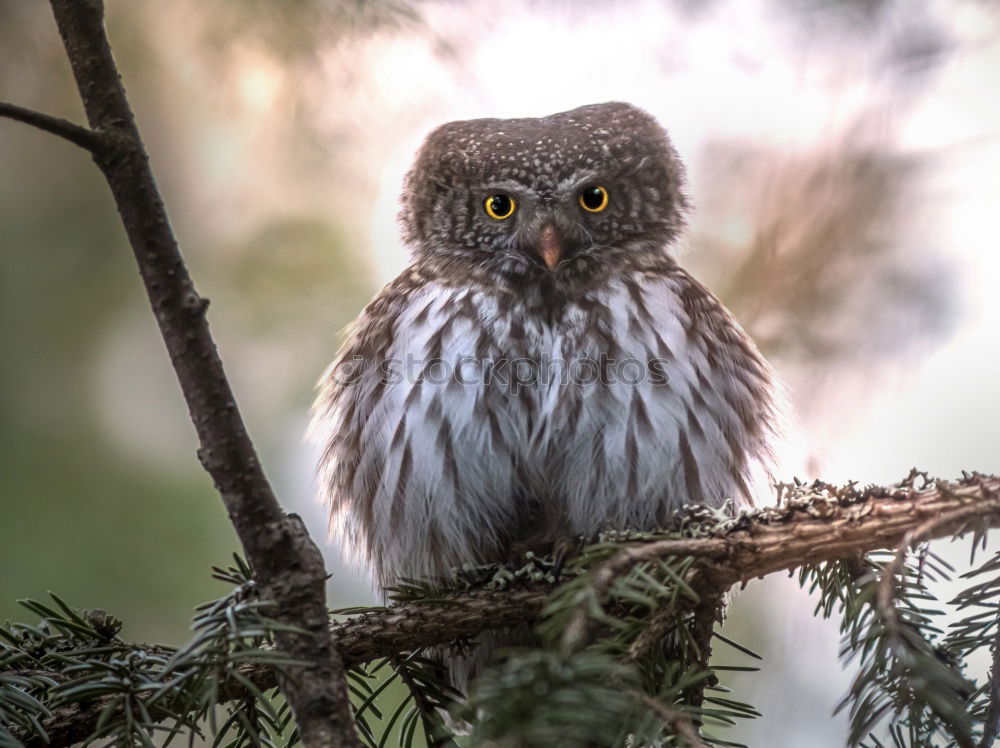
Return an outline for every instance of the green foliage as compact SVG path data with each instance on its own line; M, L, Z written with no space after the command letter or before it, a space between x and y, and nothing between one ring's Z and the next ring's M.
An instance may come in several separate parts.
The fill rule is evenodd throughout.
M369 665L360 665L350 669L348 673L356 723L363 741L373 748L397 745L406 748L420 744L445 747L455 745L454 738L443 717L450 705L462 696L448 684L442 664L414 652L399 658L383 658ZM384 703L393 686L402 683L403 696L395 698L395 705L388 709Z
M197 607L193 623L194 637L180 649L129 643L118 637L122 623L100 610L78 612L52 594L54 606L31 600L21 601L22 606L42 619L38 625L19 623L0 626L0 748L12 748L31 736L49 740L42 723L61 708L76 704L97 704L101 710L93 733L78 736L89 743L98 739L120 745L162 745L182 733L228 747L294 745L298 740L288 707L275 687L262 689L255 684L261 667L281 671L295 662L274 649L275 632L294 630L265 615L270 603L260 600L247 563L236 555L232 567L213 569L215 578L233 586L227 595ZM370 746L450 745L451 738L441 715L459 694L447 685L441 665L414 652L357 666L347 671L359 732ZM404 695L390 711L382 712L380 700L402 682Z
M24 607L41 618L39 625L8 624L0 628L0 716L0 745L20 745L11 730L48 739L40 721L62 707L96 701L101 710L93 734L78 739L108 739L120 745L153 745L154 735L165 733L170 739L182 730L204 737L205 722L214 738L213 745L273 745L289 728L288 710L272 707L271 702L240 670L252 665L281 669L292 662L270 648L274 632L288 628L263 614L268 604L257 599L256 589L244 560L237 558L234 567L214 569L217 578L235 585L229 595L198 607L194 622L195 637L180 650L127 643L117 636L122 624L102 611L77 612L53 594L54 607L34 600L21 601Z
M977 582L960 593L952 602L960 611L976 610L952 625L945 643L946 649L962 662L981 649L989 648L993 657L993 669L988 680L979 685L968 698L968 710L972 721L983 725L984 737L980 740L980 745L989 745L1000 732L1000 703L996 701L1000 687L1000 584L1000 552L996 552L992 558L974 570L963 575L963 579L987 579Z
M536 631L538 646L507 651L505 660L479 675L468 698L451 687L435 651L403 651L347 670L358 733L370 748L488 744L495 747L729 745L723 731L759 714L752 706L731 697L721 681L727 671L757 669L744 663L720 664L719 652L710 660L712 639L747 657L760 657L714 630L721 616L721 598L707 598L692 556L641 557L622 553L637 543L709 535L740 520L687 514L671 532L606 535L571 559L529 555L522 566L490 565L461 569L449 581L405 580L389 592L397 603L450 606L452 594L483 588L501 590L543 584L553 589ZM184 733L227 746L292 745L298 741L289 710L274 686L276 673L294 663L274 649L274 633L288 628L268 617L246 564L237 557L233 565L213 575L233 587L227 595L197 608L191 642L177 649L124 642L118 635L122 624L102 611L78 612L54 595L51 603L21 602L41 623L0 626L0 747L17 746L29 737L47 739L43 724L60 710L77 703L100 711L90 741L151 745ZM970 583L951 603L967 616L947 627L930 585L949 578L954 570L924 546L909 554L881 552L799 569L798 582L818 596L816 615L841 618L842 660L858 672L840 707L851 714L851 745L902 748L991 745L1000 716L996 684L966 674L968 658L986 648L1000 658L1000 553L962 577ZM982 543L981 531L972 537L973 549ZM335 614L355 614L373 610L361 608Z
M711 529L732 522L729 517L696 510L677 519L684 533L611 533L585 549L567 566L568 580L555 589L536 629L543 648L518 653L479 679L463 715L475 723L472 742L485 741L502 746L544 746L561 745L630 746L684 744L683 729L710 728L700 736L706 744L728 745L726 741L709 733L712 727L727 727L758 714L750 705L729 698L715 671L753 667L709 666L710 642L721 605L720 600L702 600L693 587L694 559L690 557L658 558L631 565L604 589L592 574L638 540L649 541L705 535Z
M853 684L838 709L848 709L851 717L850 744L877 748L886 744L873 732L883 722L892 746L902 748L933 745L954 746L992 745L993 738L984 736L991 691L989 680L978 685L965 672L969 655L985 647L995 648L1000 622L1000 555L962 578L989 578L966 589L950 603L960 610L971 608L979 611L945 628L944 621L947 612L927 585L949 580L954 569L925 546L901 563L895 553L877 552L855 561L837 561L800 569L799 582L821 596L815 611L823 617L841 614L842 660L859 668ZM978 532L972 542L974 550L983 536Z
M972 727L965 701L973 687L963 676L958 662L941 642L942 630L939 626L944 610L930 605L936 600L927 587L927 581L937 581L932 568L941 568L941 579L948 573L934 561L941 561L925 550L922 562L916 565L904 563L899 571L894 573L892 568L893 554L873 554L867 559L873 571L860 581L859 592L844 617L842 656L845 662L858 661L859 671L841 707L849 706L852 719L851 743L858 743L887 714L893 715L896 729L905 728L910 745L928 745L953 738L958 745L971 745ZM888 580L892 599L883 601L878 598L884 575L893 575Z
M656 726L634 694L640 687L641 676L636 667L623 666L612 656L596 652L586 652L566 657L550 650L528 650L510 657L504 664L485 673L480 679L463 716L474 722L473 745L488 741L499 748L547 748L551 746L623 746L634 726L642 731L642 744L652 737Z

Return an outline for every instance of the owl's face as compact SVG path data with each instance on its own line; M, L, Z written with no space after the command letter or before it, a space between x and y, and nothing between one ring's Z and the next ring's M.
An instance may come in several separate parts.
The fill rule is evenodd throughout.
M413 247L417 260L435 264L457 277L494 272L524 280L532 277L549 280L594 275L649 254L662 255L683 226L686 201L683 192L683 168L665 132L650 115L626 103L604 103L540 118L471 120L448 123L430 134L407 178L401 215L405 238Z

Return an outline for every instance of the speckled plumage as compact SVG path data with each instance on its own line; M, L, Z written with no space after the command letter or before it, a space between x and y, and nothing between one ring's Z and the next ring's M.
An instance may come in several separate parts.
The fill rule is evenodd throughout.
M648 114L627 104L609 102L537 119L490 119L448 123L429 135L405 184L401 213L404 239L412 250L412 264L368 304L321 383L313 427L324 449L318 479L345 546L369 561L382 585L404 576L443 576L452 567L501 559L518 543L592 534L607 528L651 528L684 504L749 503L755 477L769 469L777 411L774 378L766 362L719 301L678 266L670 251L684 225L683 168L663 129ZM517 212L508 220L496 221L484 213L484 200L499 191L516 200ZM597 214L584 210L578 197L595 184L608 189L608 207ZM556 264L541 260L546 241L557 243Z

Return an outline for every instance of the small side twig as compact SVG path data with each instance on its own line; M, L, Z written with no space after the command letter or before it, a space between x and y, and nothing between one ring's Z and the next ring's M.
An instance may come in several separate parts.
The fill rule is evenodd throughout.
M716 622L721 618L720 610L723 604L723 597L720 593L715 595L705 595L695 608L691 621L692 635L699 649L698 667L702 671L708 671L712 652L712 641ZM701 707L704 702L705 687L710 684L703 678L688 690L685 696L686 702L696 707ZM714 680L710 685L717 685L718 681Z
M693 723L687 715L670 707L646 693L635 691L631 693L661 719L679 737L687 744L688 748L705 748L705 744L701 739Z
M100 133L67 120L13 104L5 102L0 102L0 116L16 121L21 122L62 138L94 154L101 152L107 145L107 139Z
M639 661L651 650L676 623L679 612L674 608L667 606L663 606L652 615L640 634L630 645L622 660L626 664Z
M898 616L894 607L895 591L895 579L901 572L910 549L920 543L941 536L941 528L953 528L953 534L960 534L963 520L974 520L982 517L982 507L974 502L969 502L941 514L907 531L898 545L893 560L885 569L879 579L876 595L876 601L879 611L889 628L898 625ZM984 492L988 499L996 499L995 494L988 493L988 487L983 483Z
M979 513L975 505L965 505L927 521L907 532L899 544L892 561L883 571L878 581L875 597L875 605L886 633L893 637L902 637L904 628L907 624L901 620L896 604L896 580L902 574L907 556L912 548L939 535L942 527L953 527L956 534L960 534L962 519L966 517L973 520ZM953 732L952 737L959 748L973 748L971 735ZM990 726L987 722L985 730L989 732ZM992 745L991 741L982 745Z
M435 709L428 701L423 690L407 670L404 661L397 657L393 657L389 659L404 684L410 692L424 728L425 734L431 741L430 748L436 748L445 744L436 736L436 720Z

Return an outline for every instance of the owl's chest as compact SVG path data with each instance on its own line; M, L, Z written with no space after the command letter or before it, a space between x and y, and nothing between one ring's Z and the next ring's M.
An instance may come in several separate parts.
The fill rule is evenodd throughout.
M670 507L689 502L718 505L741 489L747 451L752 449L767 391L760 395L764 371L739 330L706 290L696 299L682 277L628 278L565 304L558 314L485 291L428 286L401 308L391 326L390 345L349 394L344 411L352 418L363 463L352 483L358 492L375 485L390 517L402 505L393 497L419 495L414 511L425 511L441 496L461 497L465 509L503 514L511 524L520 522L519 496L537 497L560 513L573 533L589 533L606 521L618 526L650 526Z
M390 362L404 390L419 389L419 401L434 412L449 411L457 422L474 422L486 415L502 425L508 439L529 443L583 427L600 428L625 418L635 397L662 415L651 420L658 423L683 415L683 400L692 382L707 371L703 354L685 333L688 320L678 294L669 279L612 283L550 308L527 295L522 299L465 289L430 289L399 318Z

